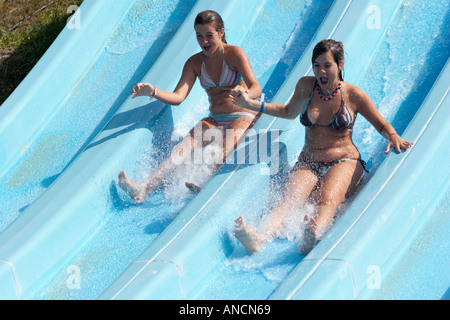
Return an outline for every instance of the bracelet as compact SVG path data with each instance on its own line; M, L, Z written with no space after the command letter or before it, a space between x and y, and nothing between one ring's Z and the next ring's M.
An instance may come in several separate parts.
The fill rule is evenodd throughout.
M248 92L252 94L255 99L257 99L256 95L251 91L249 89Z
M264 110L265 103L263 100L261 103L261 107L259 113L262 114Z
M389 134L389 136L394 136L399 134L396 133L393 133Z
M154 100L152 99L156 98L157 93L157 89L154 85L153 88L154 86L154 90L153 94L150 95L150 100Z

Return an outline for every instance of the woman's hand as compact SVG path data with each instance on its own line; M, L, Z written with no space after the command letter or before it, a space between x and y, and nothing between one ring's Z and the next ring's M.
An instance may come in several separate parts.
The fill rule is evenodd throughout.
M409 148L413 145L413 143L403 140L399 135L395 134L389 136L389 141L386 149L384 153L386 154L389 153L390 149L393 147L400 153L402 152L401 149L405 149L405 150Z
M230 93L230 96L232 100L233 104L234 104L242 108L251 109L250 104L251 103L253 99L249 96L249 91L245 88L239 85L238 85L232 89Z
M155 92L155 86L152 85L148 83L138 83L133 89L131 93L133 99L140 96L153 96Z

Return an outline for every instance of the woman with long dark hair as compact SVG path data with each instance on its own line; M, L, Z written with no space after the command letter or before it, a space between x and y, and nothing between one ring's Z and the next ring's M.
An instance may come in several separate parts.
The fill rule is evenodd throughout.
M305 144L285 186L283 197L271 211L265 225L264 229L260 231L249 228L242 217L236 218L235 234L250 253L259 251L267 240L275 234L290 213L308 200L312 200L316 206L315 215L307 217L308 222L303 241L302 252L307 254L328 229L339 206L354 192L364 176L365 164L352 140L353 126L358 113L365 117L378 131L382 136L389 140L385 153L393 147L399 152L410 147L411 143L402 139L395 130L381 115L368 95L355 86L344 81L342 74L344 63L344 50L342 42L331 40L323 40L316 45L312 58L314 77L304 77L299 80L292 98L287 105L261 103L251 99L246 89L238 88L232 92L233 103L249 110L259 110L273 116L291 119L299 118L300 122L306 129Z

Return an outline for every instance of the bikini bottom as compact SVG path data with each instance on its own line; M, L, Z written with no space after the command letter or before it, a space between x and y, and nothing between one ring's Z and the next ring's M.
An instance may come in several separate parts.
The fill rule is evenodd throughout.
M209 117L210 118L216 122L216 123L219 127L223 127L225 130L229 128L234 121L242 117L249 117L254 120L255 116L255 115L245 112L234 112L236 113L226 114L210 114Z
M293 169L293 170L297 170L300 169L300 166L305 166L312 171L319 177L322 177L326 175L332 167L340 163L350 161L359 161L363 167L364 171L368 173L369 172L366 168L367 165L366 162L360 159L345 158L337 160L328 162L307 162L303 160L299 160L295 165Z

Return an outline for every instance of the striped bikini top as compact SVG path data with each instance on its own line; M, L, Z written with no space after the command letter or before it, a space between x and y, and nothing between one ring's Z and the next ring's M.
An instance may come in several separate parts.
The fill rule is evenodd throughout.
M333 117L328 125L323 125L313 124L310 120L307 111L311 100L315 91L316 87L318 84L317 81L309 98L305 104L304 108L299 118L301 124L307 127L329 127L336 130L353 130L354 120L356 119L352 119L351 115L348 110L344 100L341 91L341 104L339 109L337 113Z
M236 85L242 81L242 76L236 71L231 70L226 63L224 55L224 48L222 48L223 58L222 74L219 83L220 84L216 84L209 76L206 70L205 61L206 56L204 56L202 66L201 68L200 81L201 86L206 90L216 87L230 87Z

